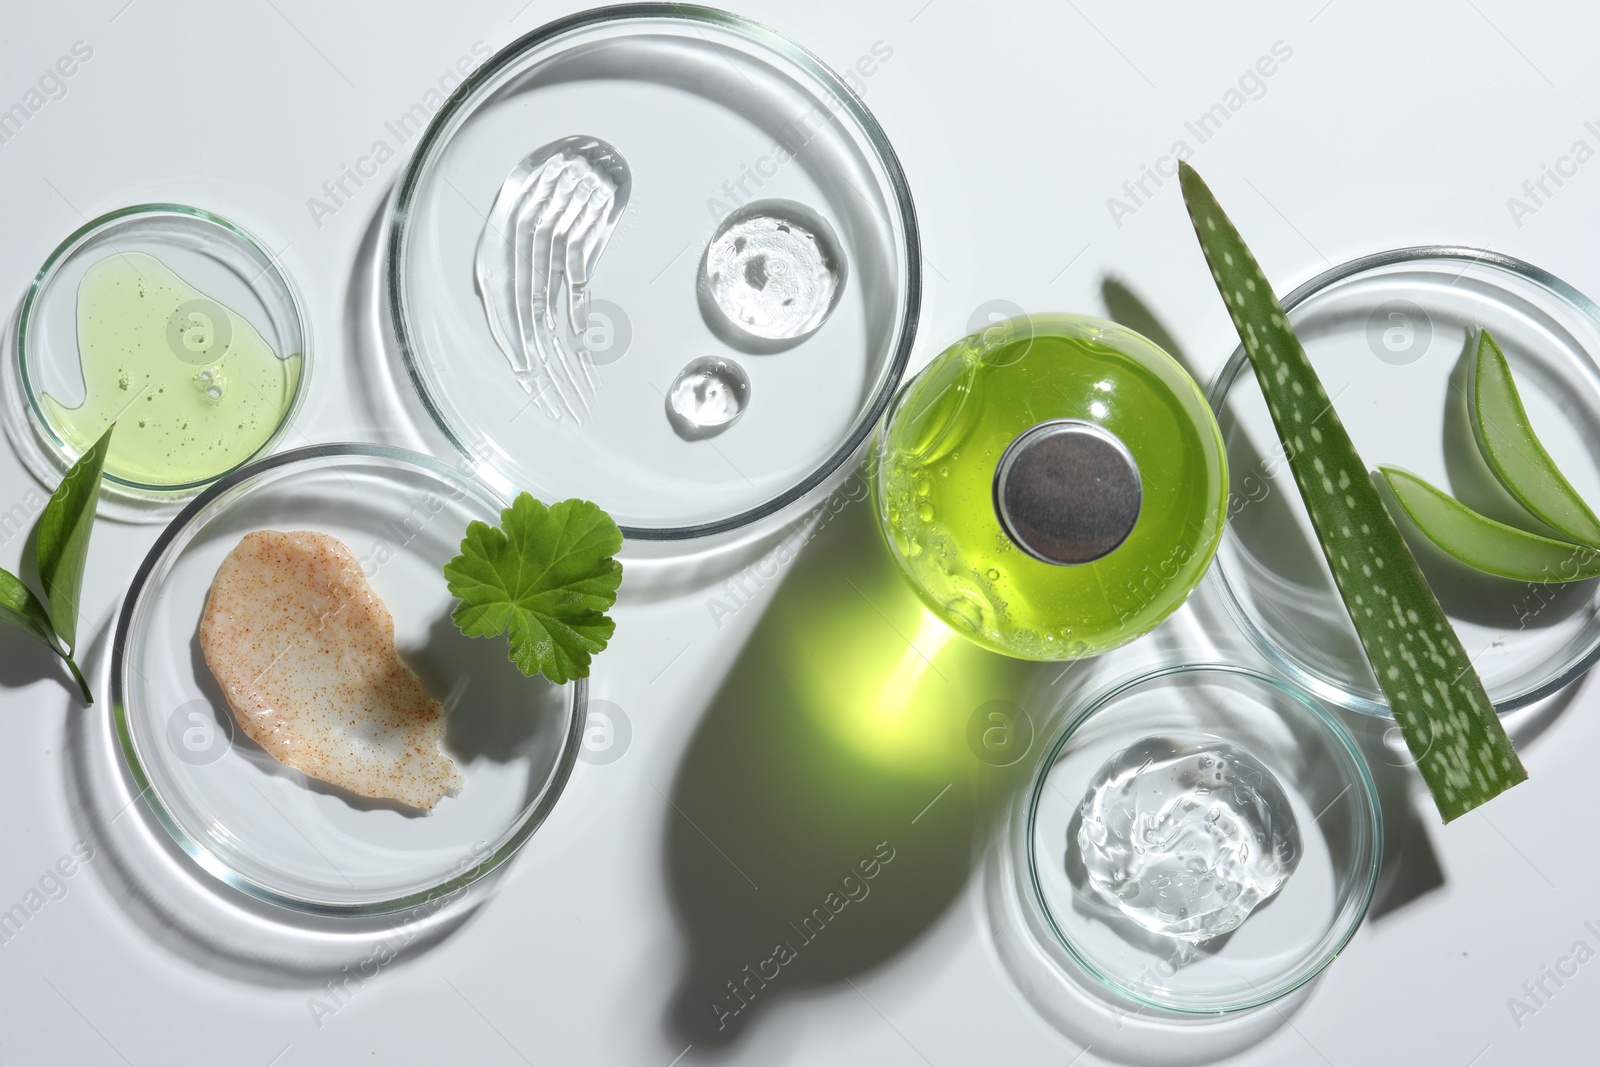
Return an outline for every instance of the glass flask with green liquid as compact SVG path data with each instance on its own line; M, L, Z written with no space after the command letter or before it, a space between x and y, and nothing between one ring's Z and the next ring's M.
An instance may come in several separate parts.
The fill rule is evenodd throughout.
M906 386L889 416L877 454L875 493L878 517L896 562L929 609L954 629L992 650L1026 659L1059 660L1099 654L1146 634L1181 605L1203 576L1221 537L1227 497L1227 466L1219 427L1199 388L1179 364L1151 341L1117 324L1083 316L1050 315L1013 318L954 343Z

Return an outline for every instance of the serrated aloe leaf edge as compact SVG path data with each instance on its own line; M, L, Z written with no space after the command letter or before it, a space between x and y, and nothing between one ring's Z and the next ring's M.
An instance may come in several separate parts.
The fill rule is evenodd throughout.
M1180 162L1180 185L1197 237L1266 398L1276 428L1289 454L1289 465L1346 608L1407 745L1444 821L1450 822L1528 777L1470 660L1406 544L1265 277L1239 233L1194 168Z

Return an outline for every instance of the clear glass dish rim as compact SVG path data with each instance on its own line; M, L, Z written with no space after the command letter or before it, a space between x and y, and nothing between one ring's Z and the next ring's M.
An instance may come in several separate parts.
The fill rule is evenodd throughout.
M1259 1007L1282 998L1315 978L1336 958L1364 922L1377 887L1383 859L1383 830L1380 800L1367 762L1344 726L1314 698L1293 683L1244 666L1220 662L1185 662L1143 671L1112 682L1096 692L1058 728L1058 735L1036 767L1021 828L1032 902L1056 940L1079 966L1113 993L1146 1007L1187 1016L1214 1016L1231 1014ZM1081 954L1061 928L1045 899L1033 842L1039 801L1048 775L1063 748L1085 722L1133 688L1171 676L1184 674L1217 674L1243 678L1270 686L1299 703L1332 734L1345 752L1355 773L1350 784L1359 786L1367 811L1365 846L1369 854L1364 884L1345 928L1324 941L1320 959L1294 976L1291 982L1239 1002L1212 1007L1175 1004L1146 997L1106 973Z
M418 352L407 327L404 263L411 207L426 171L431 173L435 155L448 140L444 131L479 89L529 53L566 34L605 24L648 19L673 20L691 25L698 23L740 34L779 54L812 76L837 98L841 108L864 134L882 166L905 233L906 285L901 311L904 317L883 381L861 413L844 441L805 477L772 498L726 518L684 526L643 527L618 524L625 537L640 540L671 541L713 536L735 530L788 507L822 484L861 447L879 423L903 377L917 333L921 300L920 239L912 197L901 164L884 131L858 95L821 58L772 29L730 12L695 4L630 3L591 9L551 21L508 44L486 60L453 91L429 123L398 182L389 226L384 287L390 322L409 380L434 424L457 451L475 465L483 462L447 421L421 370Z
M113 642L111 665L111 708L120 748L137 790L172 839L204 871L245 895L289 910L317 916L354 917L381 916L410 909L457 893L503 866L541 826L565 790L582 743L588 696L587 679L575 679L568 706L570 719L562 750L546 789L516 832L492 853L473 866L416 892L380 901L346 904L310 900L278 892L242 875L185 830L164 801L141 758L127 708L128 672L131 668L126 659L132 621L153 574L171 546L215 499L259 474L312 459L368 458L406 465L467 485L486 501L504 508L508 503L485 484L429 456L401 448L378 444L343 443L312 445L278 453L238 469L215 482L194 499L165 527L139 565L124 597Z
M1600 328L1600 306L1568 283L1538 267L1511 256L1485 249L1460 245L1419 245L1399 248L1361 256L1324 271L1295 288L1281 302L1287 313L1306 299L1335 284L1375 268L1432 259L1467 261L1461 273L1482 262L1542 287L1592 319ZM1228 612L1256 650L1276 669L1315 696L1344 709L1385 720L1394 718L1386 701L1375 700L1309 672L1285 652L1250 619L1228 576L1221 553L1211 570ZM1495 705L1497 713L1503 716L1552 695L1583 676L1600 658L1600 634L1583 651L1550 677L1502 699ZM1241 344L1214 377L1206 395L1217 417L1221 421L1229 392L1250 362Z
M23 395L28 405L28 415L59 457L70 457L69 445L60 439L42 412L26 363L28 330L37 299L54 272L97 233L127 219L139 216L174 216L194 218L220 227L261 253L289 297L301 339L300 368L295 391L282 419L259 449L244 461L210 479L185 483L155 485L131 480L107 473L102 476L110 483L144 496L176 499L193 493L245 467L270 451L294 422L303 403L312 369L312 332L304 301L297 285L267 244L237 223L204 209L175 203L155 202L125 206L105 213L81 225L57 245L34 276L19 312L16 335L15 356Z

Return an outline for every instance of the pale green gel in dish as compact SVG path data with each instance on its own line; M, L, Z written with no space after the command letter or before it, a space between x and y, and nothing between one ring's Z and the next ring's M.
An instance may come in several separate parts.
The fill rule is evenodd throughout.
M80 284L76 309L78 346L85 391L84 402L71 408L46 393L41 407L51 430L76 453L85 452L113 421L116 425L104 473L131 484L161 487L207 482L247 461L266 445L291 410L303 363L298 352L281 359L249 321L192 286L150 254L131 252L109 256L90 268Z

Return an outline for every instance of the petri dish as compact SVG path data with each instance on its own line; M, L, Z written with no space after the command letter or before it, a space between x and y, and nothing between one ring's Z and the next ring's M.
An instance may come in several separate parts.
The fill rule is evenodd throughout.
M1367 467L1397 466L1418 474L1484 514L1529 529L1529 519L1496 481L1476 448L1467 411L1466 382L1480 327L1490 330L1507 355L1523 401L1541 440L1574 486L1592 503L1600 500L1600 309L1572 287L1534 266L1498 253L1468 247L1424 246L1378 253L1345 263L1307 282L1284 299L1284 307ZM1319 698L1347 709L1384 718L1391 714L1336 591L1244 351L1238 349L1208 390L1228 449L1233 491L1213 578L1229 610L1255 648L1278 670ZM1500 714L1552 694L1585 672L1600 655L1600 582L1535 585L1482 574L1447 557L1401 519L1399 524Z
M116 210L84 224L51 253L30 287L15 323L13 356L0 379L8 407L7 433L32 473L51 487L113 420L117 424L103 478L101 514L136 522L167 519L205 485L273 449L292 423L304 397L311 361L310 327L299 292L270 246L226 218L196 208L172 204L145 204Z
M821 483L857 450L884 411L906 365L919 312L920 256L913 205L899 163L876 121L844 81L815 56L770 30L732 14L690 5L636 4L578 14L538 29L492 56L450 96L424 133L395 193L386 268L386 301L402 362L431 419L497 492L526 489L547 500L583 495L609 510L629 538L669 540L721 533L781 509ZM594 258L582 317L556 299L555 333L586 362L571 381L576 418L543 406L552 393L524 391L485 304L476 268L480 243L507 178L520 164L562 151L584 156L589 169L627 201ZM819 326L778 345L747 345L705 305L699 283L706 250L730 216L759 201L804 214L834 245L840 261L835 287L814 287L832 302ZM734 357L749 377L749 404L738 423L715 435L678 434L666 414L666 392L691 360ZM515 292L545 291L529 282Z
M1067 719L1040 761L1026 805L1018 805L1012 826L1020 892L1033 929L1046 932L1046 952L1078 967L1111 994L1145 1007L1186 1015L1222 1015L1270 1003L1309 982L1335 958L1364 919L1376 886L1382 855L1380 810L1373 780L1352 739L1325 708L1289 685L1245 668L1220 664L1179 664L1123 680L1103 690ZM1230 931L1196 944L1143 927L1103 900L1089 883L1077 835L1086 796L1102 766L1134 745L1160 736L1201 737L1245 752L1278 781L1298 834L1298 861L1276 894L1263 901Z
M432 458L386 446L349 444L306 447L273 456L226 476L201 494L163 532L139 568L120 611L111 664L113 715L127 765L156 819L202 870L249 896L303 913L373 915L395 912L449 896L502 865L536 831L564 789L580 746L586 710L586 684L580 681L561 687L523 676L507 659L503 642L467 639L456 630L441 567L454 556L468 521L497 521L504 502L469 476ZM321 531L344 540L394 617L396 647L430 692L452 709L443 744L464 777L463 787L424 816L389 802L358 797L280 764L242 733L200 654L197 629L217 566L245 533L262 528Z

